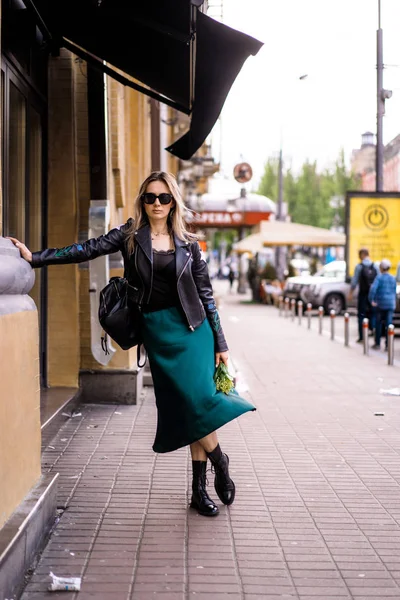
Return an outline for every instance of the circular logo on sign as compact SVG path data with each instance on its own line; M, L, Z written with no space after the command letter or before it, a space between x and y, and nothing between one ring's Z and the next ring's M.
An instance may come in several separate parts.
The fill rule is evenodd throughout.
M388 224L389 220L389 216L387 210L382 205L378 204L374 204L369 206L366 210L364 214L364 222L366 226L370 229L374 231L380 231L386 228Z
M251 180L253 174L251 166L247 163L238 163L234 168L234 178L240 183L245 183Z

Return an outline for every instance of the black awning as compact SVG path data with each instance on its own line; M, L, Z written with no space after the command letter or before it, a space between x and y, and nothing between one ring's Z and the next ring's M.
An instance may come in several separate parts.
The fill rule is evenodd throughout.
M251 37L228 27L199 12L197 16L196 41L196 57L194 99L190 130L183 136L166 149L181 159L189 159L205 140L218 118L231 87L247 58L257 53L263 44Z
M181 159L189 159L202 144L216 121L232 84L248 56L257 53L262 44L253 38L224 26L203 14L197 7L202 4L202 0L175 0L171 3L164 0L148 0L139 3L132 0L70 0L61 2L56 0L29 0L30 4L34 5L49 30L56 45L68 47L73 52L94 63L106 73L122 82L187 114L192 114L191 126L187 134L166 149Z

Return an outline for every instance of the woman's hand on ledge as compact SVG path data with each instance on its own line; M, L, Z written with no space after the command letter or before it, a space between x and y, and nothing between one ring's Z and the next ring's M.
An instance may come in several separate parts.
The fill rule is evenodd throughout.
M5 238L11 240L14 244L19 250L22 258L24 258L27 262L31 263L32 261L32 252L21 242L15 238L11 237L7 237Z

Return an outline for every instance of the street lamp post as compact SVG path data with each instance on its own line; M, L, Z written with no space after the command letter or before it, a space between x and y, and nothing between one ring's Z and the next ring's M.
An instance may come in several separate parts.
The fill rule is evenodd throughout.
M251 166L245 162L240 162L234 168L234 178L238 183L245 184L251 180L253 174ZM246 261L245 255L244 254L239 257L238 285L237 292L240 293L246 293L247 289L247 281L245 265ZM243 239L245 230L246 216L246 193L247 195L246 187L243 185L240 191L240 195L242 215L242 224L239 228L238 235L239 233L239 240ZM237 205L237 200L235 200L235 204Z
M282 139L282 134L281 136L281 140L279 156L278 169L278 200L277 209L276 220L280 221L284 220L283 211L283 162ZM285 254L282 248L278 246L275 252L275 256L277 275L279 280L283 280L284 270L284 265L282 264Z
M378 19L377 42L377 123L376 146L376 192L382 192L384 188L383 166L384 160L383 131L383 117L385 113L385 100L391 98L392 92L383 88L383 71L384 67L383 60L383 32L381 26L381 0L378 0Z
M278 172L278 197L277 216L277 220L279 221L283 220L283 181L283 158L282 143L282 139L279 153Z
M245 264L246 258L244 254L239 257L238 272L238 283L237 292L241 294L246 293L247 289L247 279L245 269ZM240 196L242 200L243 204L242 209L243 219L243 223L245 222L246 210L246 194L247 192L245 187L241 187ZM243 224L239 228L239 241L245 237L245 228Z
M376 150L376 191L379 192L383 191L383 131L384 99L382 98L383 80L383 33L381 27L381 2L378 0L378 19L377 42L377 127Z

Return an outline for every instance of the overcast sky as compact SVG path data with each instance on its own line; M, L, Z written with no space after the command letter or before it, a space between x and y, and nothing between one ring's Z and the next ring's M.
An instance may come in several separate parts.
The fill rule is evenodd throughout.
M362 132L376 130L376 40L378 0L224 0L224 22L261 40L265 43L257 56L248 59L231 90L221 116L221 142L218 143L218 127L215 132L214 141L216 155L221 149L221 158L224 174L230 176L235 163L243 159L251 163L255 175L253 185L260 178L265 160L279 151L281 122L283 126L283 151L286 164L292 163L297 168L307 158L325 166L334 161L342 146L349 158L352 149L360 146ZM393 97L387 101L384 122L384 143L388 142L400 132L400 0L382 0L382 25L384 37L384 61L387 66L384 73L384 87L393 90ZM299 76L308 74L307 79L300 81Z

